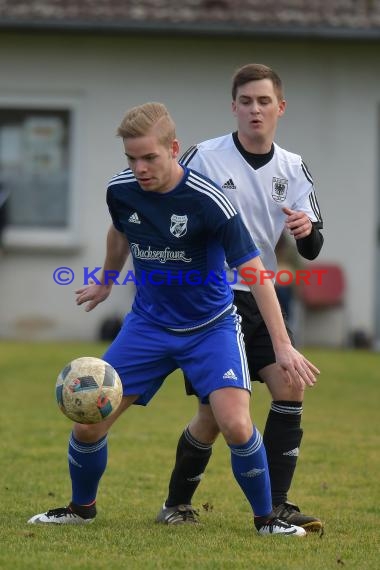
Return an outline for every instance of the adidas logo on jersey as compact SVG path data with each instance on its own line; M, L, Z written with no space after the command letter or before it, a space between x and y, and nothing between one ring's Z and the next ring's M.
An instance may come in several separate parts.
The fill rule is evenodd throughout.
M236 186L233 181L231 177L230 179L225 182L222 186L223 189L236 189Z
M141 224L141 222L137 213L138 212L135 212L129 217L128 222L137 224Z
M228 379L237 380L237 377L234 372L233 369L230 369L224 373L223 378L223 379L227 380Z

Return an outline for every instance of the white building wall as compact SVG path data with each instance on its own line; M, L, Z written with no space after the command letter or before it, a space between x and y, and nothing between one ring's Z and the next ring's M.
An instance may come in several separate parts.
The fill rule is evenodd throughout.
M235 122L230 112L230 78L235 68L251 61L266 63L276 69L284 80L288 107L279 127L277 142L290 150L302 154L314 177L325 224L325 244L319 259L341 263L345 270L348 283L347 303L349 329L362 328L372 334L374 329L375 272L377 200L378 120L377 114L380 97L380 52L379 45L300 42L191 38L164 38L76 35L1 34L0 39L0 57L1 97L74 99L77 111L77 135L79 142L75 170L75 190L77 194L78 246L75 250L42 251L25 248L6 252L0 259L0 337L54 338L95 338L99 324L105 316L129 308L134 288L114 287L112 297L88 315L74 304L74 290L82 285L83 266L93 267L103 264L105 237L109 221L105 200L105 189L108 179L126 165L120 140L115 137L115 131L125 111L131 106L151 100L164 101L176 121L183 150L192 143L233 130ZM78 277L68 287L56 285L51 276L57 266L71 266Z

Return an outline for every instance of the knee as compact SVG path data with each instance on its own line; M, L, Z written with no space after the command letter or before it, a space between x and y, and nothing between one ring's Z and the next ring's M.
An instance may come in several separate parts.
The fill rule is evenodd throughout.
M271 384L267 383L268 388L274 401L281 400L293 401L302 402L304 398L304 389L294 385L288 383L288 377L286 372L282 368L277 377L277 381Z
M249 415L247 416L237 417L235 416L231 416L223 420L220 426L220 429L225 439L227 444L232 445L242 445L246 443L251 437L253 432L253 428L252 421Z
M189 425L189 429L194 438L203 443L213 443L216 439L220 431L220 430L212 412L211 407L209 406L202 405L198 411L195 417L190 421Z
M87 443L94 443L100 440L106 433L101 427L100 429L100 424L83 424L75 423L74 425L73 432L75 439L80 442Z

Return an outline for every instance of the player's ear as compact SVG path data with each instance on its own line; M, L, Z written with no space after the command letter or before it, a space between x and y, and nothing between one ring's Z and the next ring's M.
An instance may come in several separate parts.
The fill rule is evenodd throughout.
M236 100L233 100L231 105L232 109L232 112L235 117L236 115L237 108L236 104Z
M278 115L281 116L285 113L286 106L286 102L285 100L281 100L279 103L279 111Z
M177 158L179 154L180 150L180 147L179 142L177 139L173 139L171 150L172 158Z

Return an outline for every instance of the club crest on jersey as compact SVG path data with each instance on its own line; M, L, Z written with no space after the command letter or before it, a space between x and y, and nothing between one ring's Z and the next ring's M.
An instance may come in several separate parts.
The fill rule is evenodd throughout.
M174 237L180 238L180 237L184 236L187 232L187 225L188 219L187 215L182 215L182 216L174 214L172 214L171 219L170 231Z
M288 187L288 180L283 178L279 178L273 177L272 182L272 198L277 202L282 202L286 199Z

